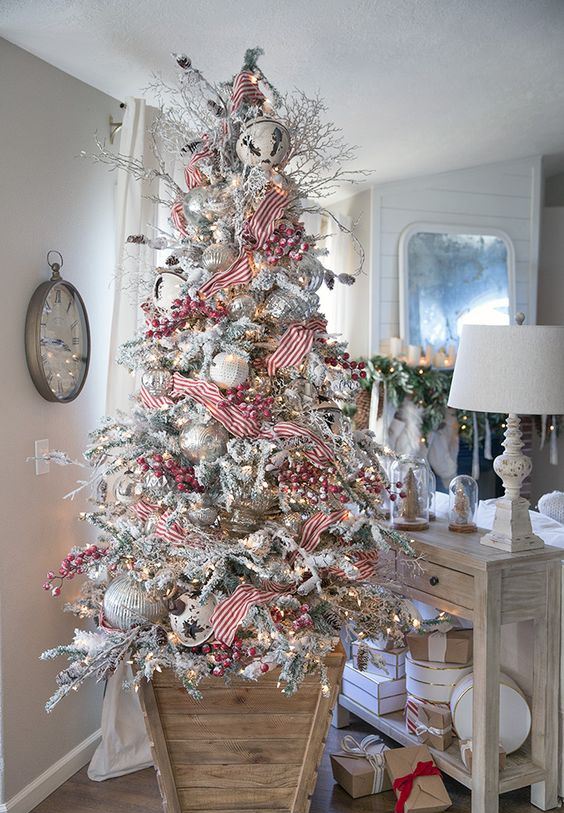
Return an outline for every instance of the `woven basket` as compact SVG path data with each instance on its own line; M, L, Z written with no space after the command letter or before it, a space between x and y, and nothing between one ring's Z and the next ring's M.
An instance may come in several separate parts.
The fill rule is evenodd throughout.
M326 660L331 688L330 697L323 697L318 674L309 676L295 695L286 697L277 686L279 669L261 677L256 684L236 678L229 687L212 678L201 684L204 699L195 702L186 692L171 671L156 673L152 682L141 684L140 696L152 749L165 813L199 813L217 811L232 813L266 810L282 813L308 813L333 707L337 699L345 660L344 648L340 645Z

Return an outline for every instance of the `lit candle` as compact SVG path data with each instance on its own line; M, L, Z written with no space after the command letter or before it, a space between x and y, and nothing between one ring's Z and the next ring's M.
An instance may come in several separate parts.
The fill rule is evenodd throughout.
M434 349L433 345L429 344L427 344L425 354L426 364L430 366L433 362L434 354Z
M389 353L392 358L398 358L401 356L403 344L402 339L398 337L391 337L389 341Z
M442 349L435 353L434 359L434 363L435 367L440 368L444 368L447 357L446 352Z
M421 354L421 349L420 345L414 345L410 344L408 347L407 357L407 361L410 366L416 366L420 364Z

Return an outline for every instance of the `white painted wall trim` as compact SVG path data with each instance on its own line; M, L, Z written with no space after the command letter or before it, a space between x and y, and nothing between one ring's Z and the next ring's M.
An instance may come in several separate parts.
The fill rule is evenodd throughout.
M381 215L382 197L378 188L372 187L370 191L371 195L370 220L371 224L370 233L370 265L369 272L370 276L369 297L369 336L368 359L378 353L380 348L380 304L381 282Z
M87 763L89 762L101 738L101 730L98 729L31 782L5 803L0 803L0 813L28 813L32 810Z
M529 312L526 316L529 324L536 324L538 317L537 309L538 297L538 279L540 255L540 235L541 229L540 225L544 194L544 176L541 156L534 160L532 169L531 192L530 235L529 294Z

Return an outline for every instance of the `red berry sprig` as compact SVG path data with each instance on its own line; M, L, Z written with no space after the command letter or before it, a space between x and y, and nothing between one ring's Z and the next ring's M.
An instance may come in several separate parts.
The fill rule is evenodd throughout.
M92 563L101 559L107 554L108 548L99 549L97 545L93 544L77 552L69 552L62 561L57 574L50 570L46 576L46 580L42 586L44 590L50 590L52 595L57 598L60 594L64 580L72 580L74 576L82 574Z
M357 474L357 479L366 491L372 494L378 495L385 489L385 485L377 471L373 468L369 467L368 468L362 467Z
M262 249L265 254L267 262L272 265L276 264L285 257L298 261L302 260L304 254L309 248L309 244L304 241L304 226L300 223L294 224L282 223L276 228L268 239L262 244Z
M221 302L213 305L199 299L193 299L188 295L182 299L177 299L171 304L172 316L154 316L148 320L148 329L145 337L160 339L171 335L177 330L186 327L191 320L206 318L215 321L219 321L227 316L227 309Z
M274 401L274 396L266 396L259 392L254 391L249 382L244 382L236 387L226 390L226 397L229 402L239 406L246 416L259 421L269 421L272 417L271 408Z
M177 490L183 492L190 492L203 493L206 489L197 480L194 467L190 465L184 466L177 462L172 456L157 454L153 454L151 457L139 456L137 462L143 472L147 472L151 470L155 476L160 478L164 476L172 480Z
M315 504L333 499L343 504L349 500L342 486L336 479L336 472L332 467L321 469L302 457L295 459L287 458L280 468L278 476L280 490L292 497L305 499L311 504Z
M349 353L345 352L338 356L326 356L324 360L327 365L331 367L339 367L344 370L350 370L352 380L366 379L367 373L365 369L366 365L364 361L351 361Z

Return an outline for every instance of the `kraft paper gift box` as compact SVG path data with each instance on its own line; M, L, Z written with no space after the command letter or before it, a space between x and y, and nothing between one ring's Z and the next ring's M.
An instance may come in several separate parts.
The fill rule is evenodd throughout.
M354 641L352 645L352 659L355 666L357 666L357 657L359 648L361 645L373 653L376 663L370 657L365 671L372 674L381 675L393 679L399 679L405 676L405 659L406 647L387 650L383 650L374 645L373 641L368 639L363 641Z
M417 698L408 695L406 707L406 727L409 732L416 735L420 741L442 751L446 750L452 742L452 719L450 709L451 708L422 701Z
M471 772L472 770L472 739L464 739L459 741L461 758L466 768ZM506 753L501 743L499 745L499 770L501 771L505 767L506 759Z
M334 779L351 797L357 798L382 792L392 789L385 765L384 752L387 748L378 736L370 735L358 743L352 736L348 735L343 738L341 745L343 752L330 755Z
M449 808L452 803L446 789L439 772L435 775L420 776L413 779L412 789L403 807L404 813L439 813ZM407 779L416 771L419 763L431 763L435 766L428 748L425 744L412 747L393 749L383 752L392 785L396 780ZM400 799L400 789L395 789L396 797Z
M406 641L411 657L416 660L457 664L467 664L472 660L473 648L473 629L451 629L447 631L439 630L417 633L407 633Z

